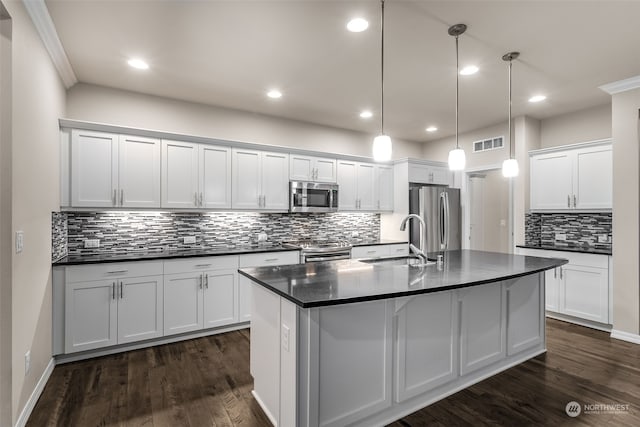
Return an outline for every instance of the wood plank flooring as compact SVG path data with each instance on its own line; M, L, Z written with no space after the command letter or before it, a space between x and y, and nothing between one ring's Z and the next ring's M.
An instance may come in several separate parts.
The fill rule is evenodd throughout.
M57 366L28 422L27 426L146 426L150 427L263 426L271 425L251 395L252 379L249 373L249 330L243 330L218 335ZM640 346L610 339L608 333L547 319L547 353L484 381L393 423L394 427L478 425L550 426L571 425L602 426L640 426ZM629 404L629 410L617 413L583 413L574 419L566 416L565 407L570 400L584 404Z

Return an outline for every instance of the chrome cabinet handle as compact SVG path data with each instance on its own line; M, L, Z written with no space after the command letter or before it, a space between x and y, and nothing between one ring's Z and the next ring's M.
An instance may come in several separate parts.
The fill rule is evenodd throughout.
M554 279L558 278L557 277L557 268L554 268Z
M198 204L198 194L196 191L194 194L194 204L197 208Z
M376 253L376 250L369 250L368 249L367 254L371 254Z
M203 193L201 192L200 191L199 202L200 207L204 206L203 205Z
M571 207L570 200L570 195L568 195L567 198L567 207Z
M116 298L116 290L115 288L116 284L114 281L112 284L112 299L115 300Z
M573 195L573 204L574 208L577 207L577 200L576 195Z
M122 188L120 191L120 205L123 206L124 196L124 191Z
M278 261L278 258L269 258L264 260L266 261L264 262L271 262Z
M199 289L202 289L203 287L203 275L202 273L199 277Z
M263 204L262 207L266 207L266 195L264 195L262 196L263 200Z
M120 297L122 300L124 296L123 291L123 283L124 282L120 281Z
M198 264L194 266L196 267L207 267L212 265L209 263L207 264Z
M119 270L107 271L107 274L125 273L129 270L123 269L125 270Z
M560 267L560 278L562 281L563 277L563 269L564 268Z
M209 288L208 281L208 274L205 274L205 286L207 290Z
M117 204L117 190L115 189L114 188L113 193L112 202L115 207Z

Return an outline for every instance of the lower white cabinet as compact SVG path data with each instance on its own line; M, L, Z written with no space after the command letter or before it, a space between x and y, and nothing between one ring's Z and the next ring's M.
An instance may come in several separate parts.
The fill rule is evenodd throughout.
M163 335L163 305L162 274L146 276L129 277L127 264L120 264L109 270L104 270L104 266L97 267L96 277L109 275L113 277L96 280L86 280L91 270L91 266L71 267L67 275L69 279L78 281L67 281L65 288L64 305L64 349L66 354L159 337ZM162 262L139 265L133 271L153 273L162 272Z
M165 262L164 291L165 296L164 313L164 335L170 335L232 324L238 321L237 307L238 303L238 256L222 256L217 257L186 260L170 261ZM182 270L186 272L176 272Z
M568 259L568 264L546 272L545 277L545 307L547 311L600 323L607 324L611 323L610 304L609 264L607 255L591 254L521 248L518 248L518 253L525 255L560 258Z
M284 251L282 252L270 252L242 255L240 256L239 267L243 268L269 266L274 266L298 264L300 258L299 251ZM238 321L243 322L251 320L251 280L243 276L239 276L239 314Z
M403 257L409 255L409 247L408 243L403 243L399 244L382 244L378 245L356 246L351 249L351 259L370 258L384 258Z

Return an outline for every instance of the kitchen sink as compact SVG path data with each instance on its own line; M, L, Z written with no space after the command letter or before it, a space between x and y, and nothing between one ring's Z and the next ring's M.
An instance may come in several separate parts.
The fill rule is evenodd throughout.
M422 267L436 264L436 261L428 259L426 263L423 263L421 259L417 257L411 256L406 257L382 258L359 259L359 261L370 264L381 265L392 265L401 266L418 267Z

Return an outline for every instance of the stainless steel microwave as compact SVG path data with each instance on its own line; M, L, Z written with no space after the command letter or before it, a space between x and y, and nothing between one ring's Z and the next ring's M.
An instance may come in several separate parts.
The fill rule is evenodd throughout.
M290 212L334 212L338 210L338 185L330 183L323 183L300 181L290 181Z

